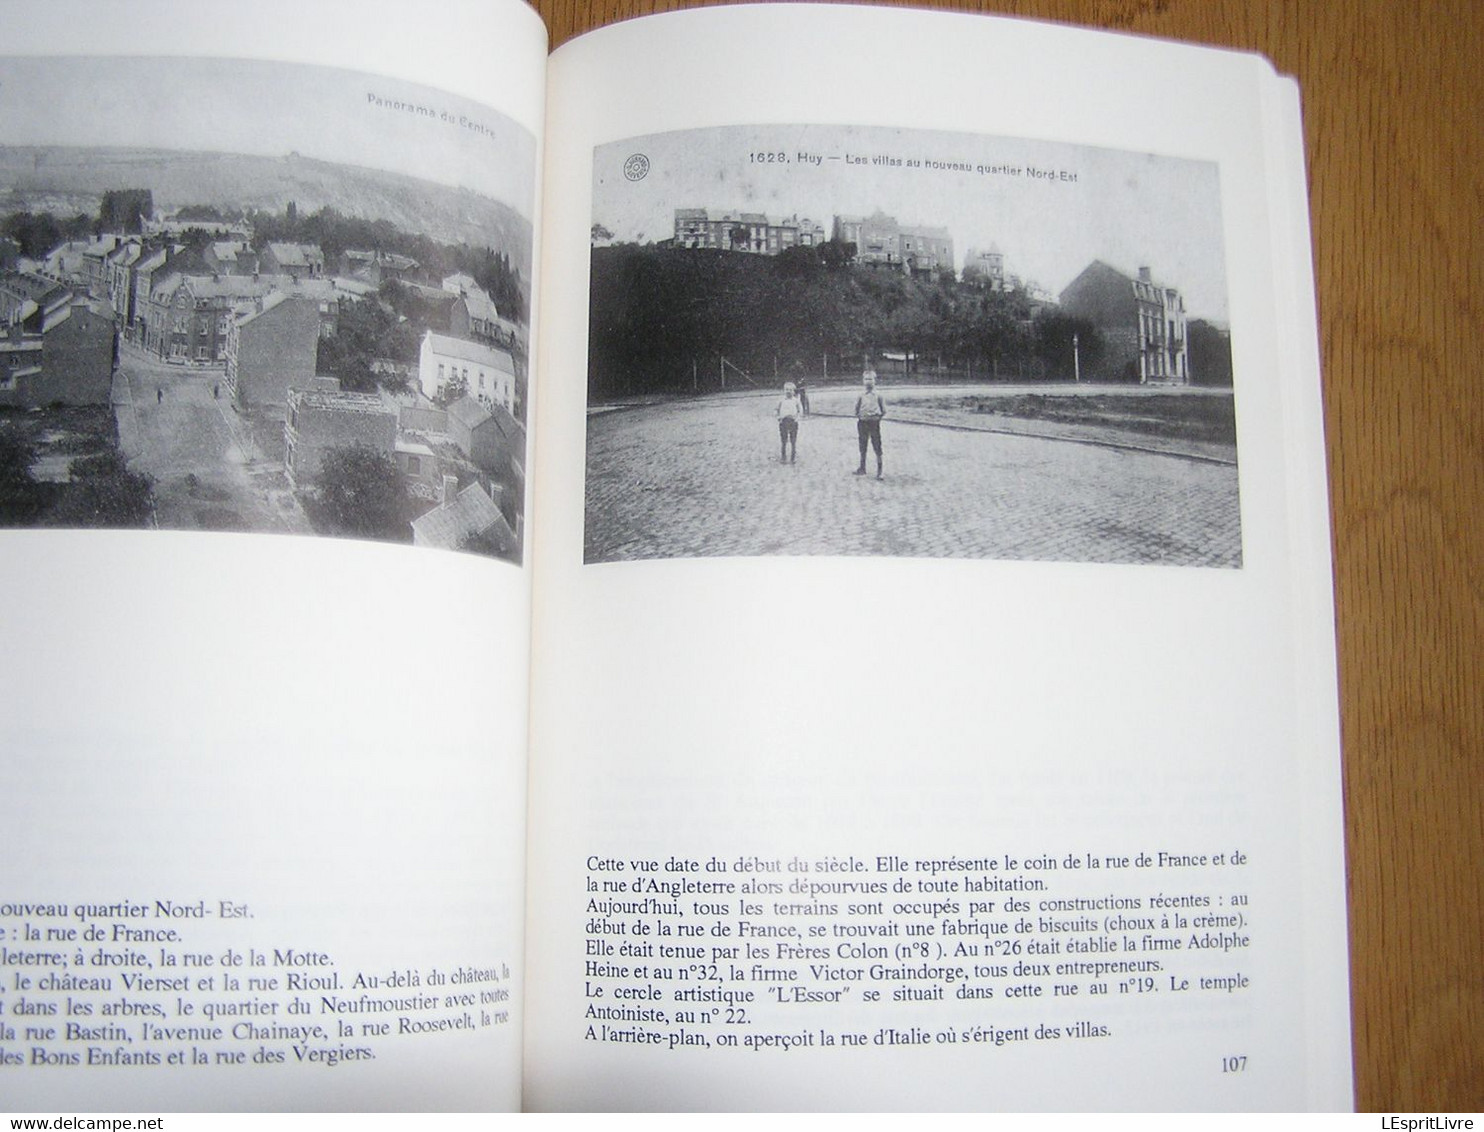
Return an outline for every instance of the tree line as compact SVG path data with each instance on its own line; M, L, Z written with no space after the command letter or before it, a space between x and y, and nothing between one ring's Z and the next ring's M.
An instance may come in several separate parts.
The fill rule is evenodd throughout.
M943 276L913 279L900 272L856 265L854 244L830 241L821 246L792 248L772 257L736 254L720 250L626 244L592 249L589 392L595 398L703 388L721 356L740 366L820 375L826 356L901 357L906 365L958 367L985 377L1073 376L1073 334L1085 365L1103 349L1102 336L1091 323L1070 317L1021 290L995 291Z
M0 233L18 244L20 255L33 259L41 259L59 245L72 240L85 240L106 232L140 234L144 220L153 217L152 192L147 189L119 189L104 192L97 215L79 213L71 217L58 217L49 212L18 211L7 214L0 222Z

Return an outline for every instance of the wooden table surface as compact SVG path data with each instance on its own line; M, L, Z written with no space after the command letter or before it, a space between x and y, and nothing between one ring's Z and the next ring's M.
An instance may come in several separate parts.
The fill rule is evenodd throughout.
M1484 592L1479 571L1484 558L1484 314L1484 144L1484 3L1474 0L1031 0L987 0L932 5L1070 22L1262 52L1302 84L1319 296L1338 613L1346 798L1356 1102L1363 1111L1484 1110L1484 778L1479 747L1484 731ZM536 0L555 45L602 23L693 4L647 0Z

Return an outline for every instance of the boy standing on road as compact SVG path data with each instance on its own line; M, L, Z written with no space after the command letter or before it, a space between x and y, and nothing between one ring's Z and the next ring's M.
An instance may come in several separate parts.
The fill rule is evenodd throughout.
M784 385L783 396L778 403L776 413L778 421L781 451L780 462L794 462L796 458L798 427L801 406L796 394L796 386L790 381Z
M876 373L868 368L863 375L864 389L855 402L860 460L854 475L866 475L866 459L868 444L874 451L876 460L877 480L883 479L882 443L880 425L885 415L884 399L876 390Z

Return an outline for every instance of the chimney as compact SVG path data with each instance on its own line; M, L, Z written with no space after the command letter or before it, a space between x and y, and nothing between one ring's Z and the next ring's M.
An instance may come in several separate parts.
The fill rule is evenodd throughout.
M1147 283L1152 281L1150 267L1146 266L1139 266L1139 280Z
M456 501L458 486L457 477L452 475L444 475L442 482L442 492L441 505L445 507L450 506Z

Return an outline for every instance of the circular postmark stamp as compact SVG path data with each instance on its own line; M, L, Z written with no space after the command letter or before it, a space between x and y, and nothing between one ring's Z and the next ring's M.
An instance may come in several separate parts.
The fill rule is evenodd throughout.
M648 174L650 167L650 161L644 153L635 153L628 157L624 163L623 170L625 177L631 181L640 181Z

